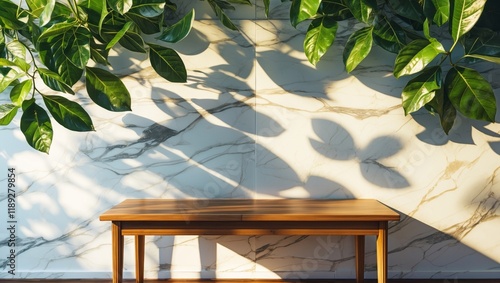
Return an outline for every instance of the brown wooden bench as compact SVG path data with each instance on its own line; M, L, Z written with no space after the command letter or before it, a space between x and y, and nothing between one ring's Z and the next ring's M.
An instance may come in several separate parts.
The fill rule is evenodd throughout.
M136 264L136 282L142 283L144 275L144 252L145 236L150 235L280 235L355 235L356 279L358 283L363 282L364 274L364 263L365 235L376 235L377 263L378 283L387 283L387 257L388 221L399 221L399 214L376 200L366 199L332 200L278 199L214 199L192 200L162 199L128 199L100 215L100 221L112 221L113 283L122 283L123 274L124 236L135 236Z

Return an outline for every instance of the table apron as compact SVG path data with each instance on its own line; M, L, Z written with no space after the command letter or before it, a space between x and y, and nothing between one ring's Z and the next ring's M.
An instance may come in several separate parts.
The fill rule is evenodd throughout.
M120 221L121 235L148 235L152 236L171 235L243 235L247 236L258 235L378 235L380 230L387 226L387 221L336 221L314 222L274 221L226 221L216 222L212 221L208 222L202 221L198 222L160 221Z

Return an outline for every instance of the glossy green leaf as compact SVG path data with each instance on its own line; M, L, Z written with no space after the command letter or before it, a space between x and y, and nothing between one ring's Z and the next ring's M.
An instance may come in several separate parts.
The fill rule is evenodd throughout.
M29 104L29 106L23 107L23 114L21 118L20 128L24 135L29 145L35 149L39 151L47 153L49 152L53 137L53 130L51 122L49 117L46 111L35 103L33 102L25 102L25 104Z
M487 0L454 0L450 3L452 3L450 13L450 29L451 35L455 43L465 34L473 27L480 17L484 6Z
M337 21L341 21L355 17L353 15L343 0L332 0L330 1L322 1L318 9L318 14L330 17Z
M159 32L160 32L160 24L162 20L162 16L151 17L147 17L139 13L137 9L132 9L124 16L128 19L129 19L134 22L136 26L140 29L140 31L146 34L155 34Z
M133 22L127 22L115 35L111 41L107 44L105 49L109 49L113 47L115 45L123 38L126 33L130 28L133 24Z
M364 0L351 0L349 1L344 1L345 4L349 9L356 19L362 22L367 23L369 22L371 13L372 12L372 8L366 4Z
M405 115L407 115L418 110L422 107L428 103L434 98L436 90L441 88L441 69L438 65L424 70L421 74L409 81L403 90L402 95L402 104L405 111Z
M269 17L270 7L270 0L263 0L264 4L264 9L266 17Z
M131 0L108 0L107 2L112 9L117 12L123 15L129 11L133 5L133 1Z
M474 119L494 122L496 113L496 99L492 88L489 82L482 77L480 73L475 70L458 66L451 69L448 73L445 82L445 90L455 108L465 116Z
M228 9L232 7L231 6L227 6L227 4L222 1L214 0L207 0L210 5L212 9L218 18L225 27L230 29L233 30L238 30L238 29L224 11L224 9Z
M16 115L19 108L19 107L13 104L4 104L0 105L0 125L6 125L10 124L10 123Z
M93 131L94 129L91 118L88 114L78 103L69 100L61 96L52 96L44 95L43 97L44 103L54 119L61 125L70 130L82 132L87 131Z
M296 27L299 23L312 17L316 14L321 3L321 0L293 0L290 10L290 18L292 26Z
M425 20L423 9L419 2L421 0L388 0L389 4L395 13L408 19L421 23Z
M32 93L33 87L33 82L30 78L18 84L13 87L10 93L10 97L13 104L19 107L21 107L23 103L28 96L28 95Z
M8 51L11 55L24 60L26 59L27 49L25 45L18 40L14 40L6 44L6 47Z
M146 53L145 44L143 39L141 35L132 29L128 29L119 40L119 44L123 47L133 52ZM115 37L117 33L117 30L121 30L122 26L114 25L103 25L101 34L105 42L111 42Z
M77 23L73 20L69 21L68 21L57 23L42 32L38 39L40 41L45 41L52 37L56 36L60 36L73 29L77 26Z
M14 62L4 58L0 58L0 66L3 67L17 67L21 69L21 67L17 64Z
M93 23L96 27L96 34L100 34L102 29L103 22L109 14L107 7L106 0L82 0L79 5L85 8L88 17L89 27L91 27Z
M308 59L311 64L315 65L319 62L320 58L324 55L331 46L335 40L336 34L338 27L338 23L331 17L326 16L324 17L318 18L312 21L308 29L304 42L304 51Z
M138 13L142 16L148 18L153 18L159 16L163 13L165 4L165 0L133 0L133 4L132 7L129 12L134 11Z
M0 58L6 58L6 48L5 35L4 35L2 26L0 26Z
M130 94L123 82L116 76L105 70L98 68L86 67L86 88L90 98L97 104L105 109L116 112L123 111L131 111L131 99Z
M150 61L152 66L157 73L164 78L171 82L187 82L187 72L184 64L182 60L175 50L170 48L152 44L149 44L150 48Z
M386 50L393 53L397 53L404 47L405 43L405 32L403 28L395 22L388 19L384 14L379 14L374 18L373 27L373 34L374 42L381 47Z
M32 15L40 19L40 26L44 26L45 25L51 20L51 16L55 6L56 1L54 0L28 0L26 1Z
M195 11L194 9L185 16L178 22L172 25L165 29L157 39L161 40L165 42L174 43L178 42L186 37L190 33L195 17Z
M24 76L26 74L17 71L13 69L9 69L4 75L3 72L0 72L0 93L4 91L4 90L18 79Z
M450 8L450 0L424 0L423 5L424 14L426 15L427 19L432 20L432 22L439 26L441 26L447 22L449 18Z
M238 4L250 5L251 7L252 3L250 0L227 0L228 2Z
M46 66L51 70L59 74L67 85L74 85L81 77L83 73L83 69L87 64L90 57L90 32L85 28L79 26L75 26L71 23L63 23L54 25L39 36L38 43L38 48L40 57ZM59 25L59 29L48 31L57 25Z
M75 94L71 87L65 83L63 79L56 73L44 68L38 68L38 72L40 76L40 77L47 86L54 90L71 94Z
M422 39L418 39L413 41L407 45L401 50L396 59L394 69L394 76L397 78L406 75L414 74L422 70L439 55L446 52L444 48L440 42L434 39L428 40Z
M93 40L90 42L91 58L94 62L95 62L99 64L106 65L110 65L109 61L108 60L109 54L109 50L106 50L104 44L99 44L93 41Z
M497 33L487 29L473 29L467 35L463 41L466 57L475 58L492 62L500 64L500 35Z
M438 114L439 116L441 126L446 134L448 134L453 126L456 119L457 112L449 99L447 95L446 96L442 88L435 91L435 96L426 106L430 111Z
M22 8L12 2L8 0L0 0L0 26L1 26L7 29L19 30L25 27L28 14L24 12Z
M343 61L345 65L347 72L350 73L367 57L371 50L373 42L373 38L372 33L374 27L370 26L369 27L365 27L353 33L349 38L345 46L343 54Z

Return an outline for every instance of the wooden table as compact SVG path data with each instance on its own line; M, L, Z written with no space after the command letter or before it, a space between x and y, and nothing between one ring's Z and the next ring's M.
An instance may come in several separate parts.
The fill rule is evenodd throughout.
M124 236L135 236L136 266L136 282L142 283L144 275L144 247L146 235L312 235L355 235L356 278L358 283L364 282L364 252L365 235L376 235L378 283L387 283L387 257L388 221L399 221L399 214L376 200L366 199L332 200L286 199L214 199L192 200L158 199L130 199L122 202L99 216L101 221L112 221L113 283L122 283L123 274Z

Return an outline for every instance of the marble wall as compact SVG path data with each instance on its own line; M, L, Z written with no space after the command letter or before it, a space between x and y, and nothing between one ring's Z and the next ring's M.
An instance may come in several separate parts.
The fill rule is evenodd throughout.
M111 274L111 243L109 223L97 220L101 213L126 198L375 198L401 212L402 222L391 224L389 239L389 276L393 278L500 278L500 126L459 119L450 136L444 135L436 118L424 112L405 117L401 106L400 93L405 81L396 79L390 74L394 57L378 49L351 75L344 71L340 51L350 24L342 24L335 46L316 67L309 65L301 49L305 26L291 27L287 19L288 4L272 0L271 19L264 19L259 4L232 15L241 29L240 33L228 31L213 20L205 2L196 1L198 18L190 36L176 45L188 69L188 83L175 85L158 77L144 59L118 52L111 58L133 96L133 112L111 113L99 108L86 98L83 84L79 82L77 95L93 117L96 131L89 133L72 133L55 124L55 138L50 155L38 153L27 146L19 129L19 117L13 125L0 128L0 227L0 278L109 278ZM176 237L146 237L146 277L297 278L354 278L353 241L350 237L263 236L259 237L205 237L180 236ZM16 168L17 229L16 276L8 274L6 168ZM374 238L367 237L367 277L376 276ZM133 241L126 238L125 277L133 277ZM496 93L500 94L500 84L492 78L500 76L499 67L483 65L483 72L492 82Z

